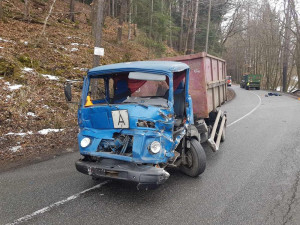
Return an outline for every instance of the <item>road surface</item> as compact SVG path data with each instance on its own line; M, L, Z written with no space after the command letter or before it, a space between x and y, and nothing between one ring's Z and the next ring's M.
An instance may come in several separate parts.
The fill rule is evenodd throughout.
M0 224L141 224L260 224L300 224L300 101L286 96L274 97L265 97L266 91L247 91L233 85L236 94L236 98L222 107L228 114L228 127L226 133L226 141L222 144L220 152L214 153L206 146L205 150L207 154L207 168L204 174L197 178L190 178L175 170L171 170L171 176L167 182L158 189L149 191L138 191L132 186L127 184L114 182L93 181L90 177L79 173L75 170L74 163L79 157L79 153L72 153L47 161L31 165L6 172L0 173Z

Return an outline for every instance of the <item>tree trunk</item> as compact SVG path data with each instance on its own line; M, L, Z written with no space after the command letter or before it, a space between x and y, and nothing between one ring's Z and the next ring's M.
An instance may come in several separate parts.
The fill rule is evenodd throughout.
M111 3L111 13L113 19L115 16L115 0L112 0Z
M0 20L4 19L3 18L3 13L2 0L0 0Z
M129 14L128 21L128 40L131 40L131 36L132 24L131 25L132 19L132 0L129 0L128 9Z
M287 90L287 79L288 65L289 55L290 37L291 20L290 11L290 4L288 0L287 0L286 19L285 30L283 48L283 67L282 80L283 92L286 92Z
M95 5L95 14L93 19L94 29L95 27L94 38L95 42L94 43L94 47L101 47L102 31L103 15L103 11L105 0L94 0L96 4ZM100 63L100 56L96 55L94 55L93 66L95 67L99 65Z
M117 35L117 42L120 43L122 42L122 32L123 28L124 14L124 7L122 3L122 0L120 0L118 1L119 13L119 23Z
M182 51L183 45L183 32L184 18L185 4L185 0L182 0L181 17L180 35L179 44L179 51Z
M70 0L70 12L69 17L72 22L75 22L75 17L74 13L75 7L75 0Z
M153 12L154 4L154 0L151 0L151 5L150 20L150 26L149 37L152 38L152 33L153 19Z
M170 1L169 10L169 18L170 16L169 21L170 19L169 23L170 21L169 27L170 31L169 36L169 40L170 44L169 42L171 48L173 48L172 37L172 5Z
M24 20L28 20L28 19L30 15L29 4L30 4L29 0L25 0L24 3L25 3L24 16Z
M197 22L199 6L199 0L196 0L195 7L194 16L193 27L192 36L191 49L191 53L194 53L195 43L196 32L197 26Z
M206 39L205 52L208 53L208 47L209 35L210 29L211 13L211 0L209 0L209 4L208 19L207 28L206 35Z

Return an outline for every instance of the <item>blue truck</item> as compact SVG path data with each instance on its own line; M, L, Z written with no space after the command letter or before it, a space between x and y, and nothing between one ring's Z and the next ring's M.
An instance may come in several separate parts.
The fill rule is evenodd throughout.
M189 65L176 61L148 61L121 63L97 67L89 70L84 80L78 112L78 123L80 130L78 137L79 150L82 157L75 163L77 171L91 176L96 179L100 178L122 180L133 182L137 184L138 189L145 189L154 188L166 181L170 175L166 168L173 167L178 168L188 176L196 177L203 173L206 167L206 154L200 143L208 142L214 151L219 149L220 141L225 141L226 114L216 108L208 113L207 118L201 118L194 113L192 98L190 94L190 75L201 77L201 71L191 70ZM205 83L207 90L211 84L211 89L226 88L225 73L223 79L218 85ZM65 86L66 98L71 101L70 83ZM198 100L207 99L207 96L193 96ZM195 55L196 59L200 59L200 55ZM207 54L201 57L208 58ZM226 100L224 99L219 103L221 104ZM199 63L199 67L203 64Z

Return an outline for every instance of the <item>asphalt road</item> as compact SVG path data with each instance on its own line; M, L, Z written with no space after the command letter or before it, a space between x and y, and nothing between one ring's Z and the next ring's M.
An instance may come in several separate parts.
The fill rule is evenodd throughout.
M158 189L149 191L138 191L131 185L115 182L103 183L103 181L95 182L89 177L79 173L75 170L74 163L79 157L79 153L72 153L47 161L6 172L0 174L0 224L65 224L199 224L296 224L300 224L300 101L286 96L274 97L265 97L266 91L247 91L234 86L236 93L236 98L222 107L228 114L228 127L226 133L226 141L222 144L219 152L213 153L208 147L204 147L207 154L207 168L204 174L197 178L190 178L175 170L171 170L171 176L167 182Z

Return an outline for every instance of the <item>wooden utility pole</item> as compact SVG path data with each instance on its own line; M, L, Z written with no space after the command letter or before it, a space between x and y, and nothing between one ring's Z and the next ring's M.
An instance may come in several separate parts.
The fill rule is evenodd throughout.
M206 34L206 43L205 52L208 53L208 46L209 36L210 28L211 12L211 0L209 0L209 4L208 17L207 29Z
M94 41L95 39L94 46L95 48L99 48L101 47L102 31L103 15L103 11L105 0L94 0L94 7L96 7L95 10L95 14L93 18L94 30ZM100 56L98 55L94 55L93 63L93 67L99 66L100 62Z
M196 0L195 6L194 17L193 25L192 38L191 49L191 53L194 53L195 43L196 32L197 26L197 22L199 6L199 0Z
M289 0L284 1L286 2L287 6L285 15L286 17L285 30L283 46L283 67L282 80L283 92L286 92L287 90L287 81L288 65L289 55L290 37L291 22L290 7L291 9Z

